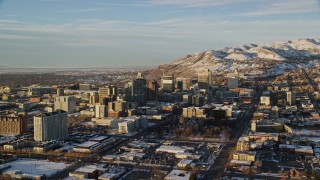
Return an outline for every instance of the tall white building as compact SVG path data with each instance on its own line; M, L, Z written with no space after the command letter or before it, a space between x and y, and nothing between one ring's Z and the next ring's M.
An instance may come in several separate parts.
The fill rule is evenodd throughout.
M61 110L60 110L53 112L49 113L45 113L38 115L34 116L34 140L37 141L45 141L62 139L68 136L68 127L67 120L68 116L66 112Z
M295 105L295 103L296 97L295 92L291 91L287 91L289 92L286 92L287 96L287 104L291 106L291 105Z
M99 102L99 95L96 93L91 93L89 97L89 104L92 104L93 105Z
M60 96L55 98L54 106L54 110L61 110L65 111L69 114L74 113L76 110L76 98L73 96Z
M105 105L104 105L99 104L95 105L95 116L96 118L100 118L107 117L107 106Z

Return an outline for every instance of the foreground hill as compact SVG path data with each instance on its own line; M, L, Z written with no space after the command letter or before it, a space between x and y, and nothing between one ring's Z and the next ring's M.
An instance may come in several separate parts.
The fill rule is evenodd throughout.
M197 73L207 68L213 71L214 74L223 74L237 69L241 72L249 74L264 75L272 75L281 74L289 70L296 68L298 64L305 68L320 64L320 38L316 38L312 39L301 39L289 41L282 41L264 45L256 44L249 44L237 47L228 47L217 50L208 50L203 52L185 56L174 61L172 63L161 65L148 71L148 77L153 78L161 77L164 69L166 74L175 74L176 77L180 76L183 77L196 77Z

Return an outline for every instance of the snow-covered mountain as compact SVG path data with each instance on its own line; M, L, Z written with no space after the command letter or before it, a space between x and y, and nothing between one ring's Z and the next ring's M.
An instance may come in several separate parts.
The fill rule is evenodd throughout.
M315 38L313 39L300 39L289 41L282 41L264 45L254 44L249 44L237 47L228 47L217 50L208 50L203 52L190 55L176 60L169 64L162 65L150 70L148 76L151 77L161 77L163 70L167 74L175 74L176 76L187 77L195 77L197 73L202 71L207 68L211 70L216 74L223 74L237 69L241 72L247 73L264 74L281 74L289 70L296 68L297 63L301 66L306 68L312 66L320 64L320 38Z

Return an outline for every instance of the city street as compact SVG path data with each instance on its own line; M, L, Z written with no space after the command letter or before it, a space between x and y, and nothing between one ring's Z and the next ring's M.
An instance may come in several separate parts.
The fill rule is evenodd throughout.
M230 157L236 146L237 140L248 127L250 123L252 116L256 109L256 105L258 104L262 91L261 93L260 91L257 97L254 101L248 112L241 120L241 122L239 128L236 128L233 130L228 142L227 141L224 147L216 158L214 163L209 170L205 172L205 176L201 179L207 180L206 179L210 180L211 179L216 179L220 177L224 174L226 164L230 161Z

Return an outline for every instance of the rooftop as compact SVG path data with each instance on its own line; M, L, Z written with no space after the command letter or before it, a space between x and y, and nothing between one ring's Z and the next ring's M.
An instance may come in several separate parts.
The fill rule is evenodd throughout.
M94 165L87 165L89 166L84 166L77 169L76 172L80 172L89 173L96 171L98 167Z
M194 160L184 159L180 161L179 164L191 164L193 161Z
M87 141L83 143L77 146L77 147L81 147L88 148L95 145L99 144L101 143L91 141Z
M96 137L89 140L96 141L100 141L110 138L107 136L100 136Z
M109 173L105 173L101 175L100 174L99 178L110 178L110 179L115 177L118 175Z
M61 110L57 110L53 112L44 113L36 115L35 117L36 117L51 116L59 114L66 113L65 111Z
M187 171L177 170L172 170L165 178L165 179L176 180L189 180L191 175L191 172Z

